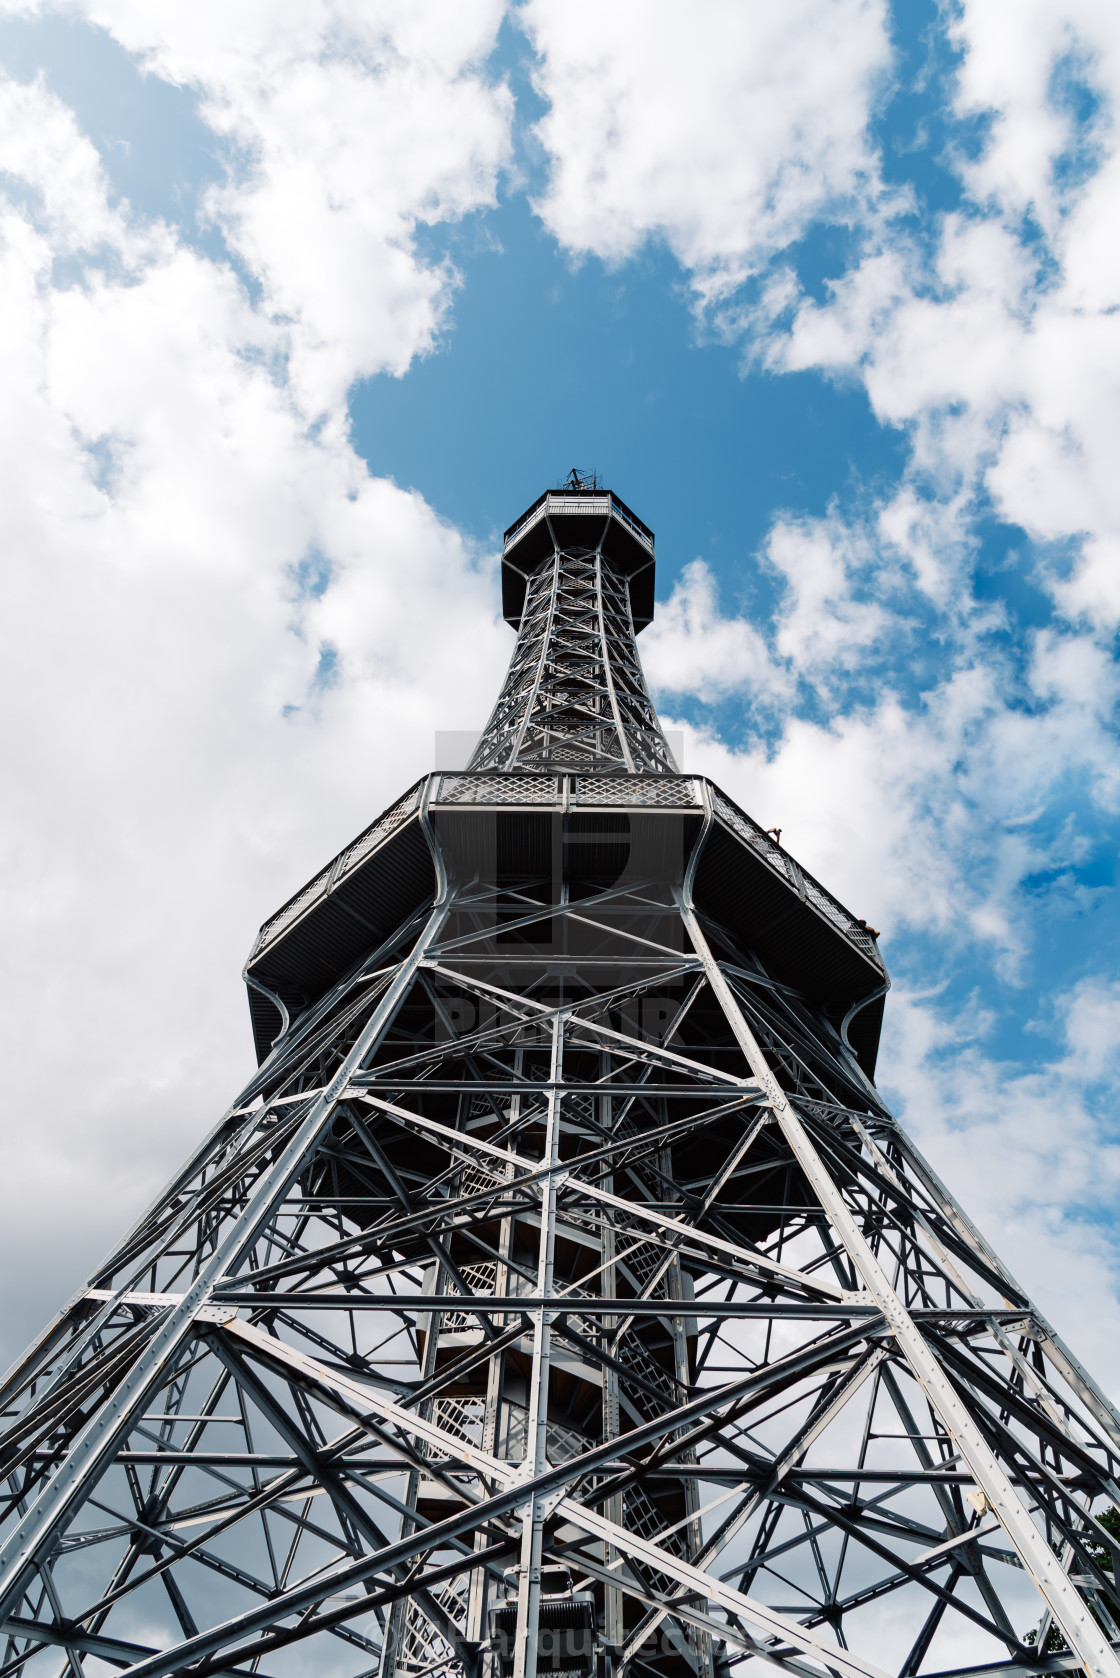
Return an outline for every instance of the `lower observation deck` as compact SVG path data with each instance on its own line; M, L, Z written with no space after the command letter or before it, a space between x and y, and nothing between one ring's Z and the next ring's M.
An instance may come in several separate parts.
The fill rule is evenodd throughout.
M353 967L398 931L403 917L430 902L437 888L437 859L462 883L488 867L506 875L545 875L578 891L582 881L651 870L681 879L701 838L693 885L697 910L756 955L773 979L795 985L838 1026L855 1010L847 1035L866 1073L873 1076L887 975L874 938L859 921L711 781L699 776L456 773L435 773L420 780L262 926L245 966L257 1052L262 1060L286 1022L317 1001Z

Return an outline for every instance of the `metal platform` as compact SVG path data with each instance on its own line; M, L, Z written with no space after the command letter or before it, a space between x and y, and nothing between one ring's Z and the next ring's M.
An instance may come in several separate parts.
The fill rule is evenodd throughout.
M483 846L495 856L520 856L523 871L551 870L558 890L586 849L586 832L577 853L564 839L576 816L617 814L627 819L626 860L659 844L666 865L682 880L708 810L713 819L695 878L699 911L727 923L743 947L755 949L776 978L804 990L846 1034L869 1076L874 1075L887 975L875 939L861 922L713 783L700 776L542 775L458 772L428 775L371 824L262 926L245 965L257 1058L263 1059L283 1026L319 999L370 947L433 899L437 867L424 831L427 818L451 844L448 854L466 869Z

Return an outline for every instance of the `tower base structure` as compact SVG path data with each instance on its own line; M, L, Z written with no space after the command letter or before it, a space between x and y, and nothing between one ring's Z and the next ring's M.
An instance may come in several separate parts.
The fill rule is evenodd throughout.
M639 665L626 712L613 690L603 588L597 666L585 592L564 683L543 692L531 660L556 669L547 637L568 632L529 567L516 686L483 743L487 767L421 781L262 928L246 968L261 1066L191 1160L7 1377L2 1387L0 1587L4 1674L303 1674L718 1678L767 1666L802 1676L1081 1670L1117 1678L1120 1418L887 1110L872 1080L886 978L874 936L708 780L680 775L644 731ZM553 564L557 588L599 589L603 544ZM498 746L533 740L531 767L491 765Z

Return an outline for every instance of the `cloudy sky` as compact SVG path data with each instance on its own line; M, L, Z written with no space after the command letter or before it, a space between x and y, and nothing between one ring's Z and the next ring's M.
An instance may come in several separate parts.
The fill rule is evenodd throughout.
M571 466L595 467L658 533L659 610L641 648L666 723L687 730L687 767L711 774L882 935L893 979L879 1076L899 1111L1076 1348L1120 1392L1117 893L1120 570L1120 10L1109 0L523 0L0 1L0 429L3 734L0 1325L10 1355L74 1286L232 1096L252 1065L240 967L260 920L432 763L432 731L483 723L513 643L496 610L499 531Z

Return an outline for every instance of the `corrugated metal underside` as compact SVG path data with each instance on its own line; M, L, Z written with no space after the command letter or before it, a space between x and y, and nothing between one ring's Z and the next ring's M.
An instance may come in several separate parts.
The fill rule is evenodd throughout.
M630 579L630 606L636 633L653 621L655 565L652 546L639 542L616 515L584 514L575 511L561 512L553 510L550 521L542 519L505 547L502 566L503 615L514 628L519 628L526 594L526 578L558 550L585 550L593 553L598 546L616 573Z
M412 817L349 873L342 876L329 892L314 901L283 935L246 966L246 975L282 999L293 1016L320 998L364 956L383 942L404 920L435 893L435 869L418 817ZM277 1007L249 984L249 1002L258 1062L263 1059L283 1024Z
M881 988L886 976L788 883L777 876L749 847L717 821L713 824L699 862L694 884L694 898L698 911L714 923L725 926L739 947L754 951L772 976L799 989L839 1026L853 1003ZM884 1005L881 998L856 1015L848 1035L864 1070L873 1077Z
M505 805L488 808L458 804L431 808L431 818L451 874L462 882L477 878L510 882L534 879L591 887L651 878L680 880L701 827L700 811L625 807L569 811ZM725 927L737 947L756 953L770 975L799 989L839 1026L853 1004L882 987L885 972L737 836L717 821L711 825L693 883L696 907L712 926ZM247 966L246 976L280 998L294 1016L318 999L435 893L435 871L420 823L414 816L307 908L301 917ZM874 1073L883 1008L881 997L856 1014L848 1035L865 1071ZM276 1005L250 985L250 1008L258 1057L263 1059L283 1023Z

